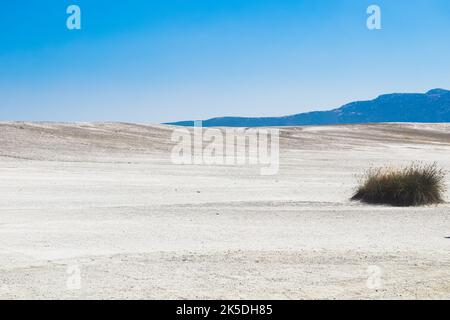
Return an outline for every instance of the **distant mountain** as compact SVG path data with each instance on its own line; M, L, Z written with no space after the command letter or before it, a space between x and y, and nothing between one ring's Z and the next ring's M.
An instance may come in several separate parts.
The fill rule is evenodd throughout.
M208 127L224 126L225 127L247 127L280 126L321 125L344 124L374 123L393 122L410 122L427 123L450 122L450 91L442 89L433 89L424 94L418 93L399 93L382 95L373 100L353 102L336 109L329 111L322 111L303 113L289 116L279 117L252 118L236 117L228 117L214 118L203 121L203 126ZM183 126L193 126L194 121L182 121L167 124Z

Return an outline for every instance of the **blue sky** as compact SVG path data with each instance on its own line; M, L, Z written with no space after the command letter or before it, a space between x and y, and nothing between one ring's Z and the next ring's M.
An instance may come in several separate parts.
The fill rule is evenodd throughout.
M97 121L123 121L152 123L233 115L238 116L275 116L332 108L354 100L370 99L382 93L397 92L423 92L436 87L450 88L450 42L448 38L450 27L450 2L445 0L210 0L30 0L26 1L1 1L0 10L0 120ZM367 30L366 25L366 8L372 4L380 5L382 12L382 30ZM80 5L82 13L82 30L66 29L66 8L72 4Z

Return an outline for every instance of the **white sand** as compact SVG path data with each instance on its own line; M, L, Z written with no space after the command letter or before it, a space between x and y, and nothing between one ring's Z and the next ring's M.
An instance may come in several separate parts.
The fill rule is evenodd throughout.
M260 176L259 167L181 166L170 163L170 127L121 124L80 124L2 123L0 129L0 298L144 298L155 299L198 298L289 299L318 298L450 298L450 204L419 208L396 208L364 205L348 201L356 184L356 175L371 165L406 164L413 160L433 161L450 171L450 125L405 124L286 128L282 130L280 173L274 176ZM81 289L72 290L66 286L68 265L81 269ZM382 272L378 288L367 287L368 266L377 266Z

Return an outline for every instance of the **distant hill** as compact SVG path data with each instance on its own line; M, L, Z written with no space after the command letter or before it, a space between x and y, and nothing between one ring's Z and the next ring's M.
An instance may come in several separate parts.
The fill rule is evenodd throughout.
M353 102L333 110L302 113L294 115L281 117L248 118L242 117L226 117L214 118L203 121L203 126L208 127L222 126L229 127L247 127L280 126L323 125L398 122L407 122L430 123L450 122L450 91L442 89L433 89L424 94L418 93L399 93L382 95L373 100ZM193 126L194 121L182 121L167 124L183 126Z

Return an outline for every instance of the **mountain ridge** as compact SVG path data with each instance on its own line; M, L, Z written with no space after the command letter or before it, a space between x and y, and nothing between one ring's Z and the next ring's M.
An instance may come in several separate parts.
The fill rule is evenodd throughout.
M450 122L450 91L445 89L437 88L424 93L399 93L383 94L372 100L351 102L337 108L326 111L314 111L279 117L218 117L202 121L203 127L259 127L282 126L324 125L343 124L383 123L390 122L406 122L431 123ZM195 121L179 121L164 124L182 126L193 126Z

